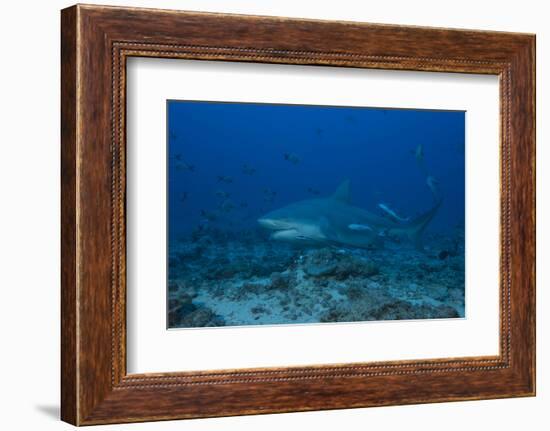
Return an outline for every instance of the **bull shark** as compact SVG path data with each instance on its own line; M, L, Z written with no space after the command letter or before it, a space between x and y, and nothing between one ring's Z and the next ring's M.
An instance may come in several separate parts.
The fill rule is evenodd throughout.
M403 223L374 214L351 204L350 184L347 179L339 186L334 194L328 197L303 200L270 212L258 219L258 223L264 228L272 231L271 239L306 245L332 245L365 248L381 247L387 238L406 238L412 242L417 249L422 249L422 234L426 227L436 214L441 204L441 199L428 211L409 222Z

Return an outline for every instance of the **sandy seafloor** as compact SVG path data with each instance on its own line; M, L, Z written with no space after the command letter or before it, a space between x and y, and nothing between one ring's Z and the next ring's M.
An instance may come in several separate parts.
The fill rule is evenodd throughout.
M298 248L279 242L269 241L255 231L232 232L213 231L173 241L170 245L168 295L168 319L170 328L340 322L464 317L465 311L463 231L452 237L431 234L425 240L425 250L421 252L406 244L387 243L384 248L371 250L333 247Z

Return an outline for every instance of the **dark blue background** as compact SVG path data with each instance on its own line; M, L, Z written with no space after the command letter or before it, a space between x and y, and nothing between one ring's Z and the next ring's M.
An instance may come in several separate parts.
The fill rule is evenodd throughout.
M429 229L433 231L451 230L458 224L464 223L465 199L465 112L443 111L288 105L168 101L169 185L169 230L171 235L185 234L202 222L200 210L214 211L221 200L215 196L216 189L229 192L233 203L247 202L248 208L235 210L216 222L216 226L234 229L255 226L255 219L267 211L298 200L313 197L306 191L310 187L317 189L324 195L331 194L342 180L351 179L353 204L375 212L377 203L384 202L403 216L413 216L433 206L433 198L426 184L426 176L418 165L413 151L420 143L424 148L424 164L427 172L439 180L444 203ZM195 165L195 172L175 170L174 154L180 154L185 162ZM296 166L283 159L284 152L296 154L301 160ZM264 202L264 187L278 192L273 202ZM242 174L242 167L245 163L258 169L253 176ZM233 184L218 183L217 175L233 176ZM179 198L182 192L188 192L188 198L182 203Z

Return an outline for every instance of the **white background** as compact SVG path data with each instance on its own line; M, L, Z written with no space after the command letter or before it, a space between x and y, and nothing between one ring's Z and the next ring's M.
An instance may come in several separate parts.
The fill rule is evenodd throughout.
M127 244L128 250L128 373L340 363L470 356L498 355L499 316L499 246L499 198L499 82L496 76L318 67L214 62L144 58L131 60L128 65L128 152ZM466 319L371 322L315 325L286 325L166 330L166 300L164 288L166 284L166 103L167 99L213 100L326 105L461 110L466 112Z
M63 1L4 2L1 15L2 65L0 69L0 103L2 107L0 129L0 287L5 296L0 303L0 317L2 342L0 395L2 408L0 426L8 430L30 429L51 430L71 428L57 420L59 392L59 41L59 9L71 3ZM550 235L545 221L550 217L550 196L543 192L550 184L549 164L550 154L547 144L549 130L546 119L550 116L548 53L550 49L549 13L544 9L545 2L533 0L515 1L407 1L363 2L348 0L318 2L290 0L239 1L235 0L159 1L141 0L110 2L105 0L101 3L113 4L270 15L368 21L372 22L531 32L537 33L538 195L538 349L538 397L531 398L289 414L101 427L95 429L198 430L258 430L301 429L334 430L393 429L462 431L484 427L501 430L546 430L550 421L549 320L550 299L544 288L549 282L549 271L542 264L549 259Z

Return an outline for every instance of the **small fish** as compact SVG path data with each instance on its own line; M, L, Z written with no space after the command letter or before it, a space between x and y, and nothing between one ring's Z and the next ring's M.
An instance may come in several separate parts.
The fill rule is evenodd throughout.
M181 153L178 153L174 154L173 158L178 161L181 161L182 159L182 155Z
M421 144L419 144L414 151L415 158L416 158L419 163L421 163L424 159L424 152L423 145Z
M183 203L187 200L188 196L188 192L182 192L179 197L179 201L182 203Z
M246 208L248 207L248 203L244 201L242 201L241 203L240 201L239 207L242 208Z
M214 221L218 219L218 215L215 212L211 211L201 210L200 213L201 216L205 219L209 221Z
M424 149L422 144L419 144L416 148L415 150L411 151L414 155L416 159L417 164L422 173L426 175L427 171L424 162Z
M217 177L218 182L223 182L229 184L233 182L233 178L229 176L219 175Z
M217 190L215 193L216 196L222 199L227 199L230 195L231 194L227 192L222 190Z
M204 224L198 224L193 230L198 233L207 230L208 226Z
M443 250L438 254L438 258L441 260L444 260L451 255L449 251L447 250Z
M175 168L180 171L185 171L194 172L195 170L195 165L191 164L188 163L180 159L179 160L177 164L176 162Z
M178 138L177 134L173 131L170 131L169 134L170 139L172 140L176 140Z
M434 199L438 200L439 198L439 181L432 176L428 176L426 179L426 183L433 195Z
M293 164L296 165L299 163L300 163L300 159L296 154L292 153L284 153L284 160L288 161Z
M315 131L315 132L317 136L321 136L323 132L324 131L320 128L316 128Z
M221 210L227 213L231 212L235 207L235 205L229 200L227 200L222 203L221 204L219 207Z
M313 187L308 187L307 190L308 193L315 195L319 195L320 193L321 192L317 189L311 188Z
M402 223L406 222L410 220L410 218L404 218L397 215L396 212L391 209L388 205L383 203L379 203L378 206L381 209L388 215L395 220Z
M264 188L263 191L264 195L273 196L274 196L278 193L277 192L272 190L268 188Z
M248 165L249 164L244 164L242 167L242 172L247 175L253 175L256 173L256 169Z
M264 188L263 191L264 197L264 201L269 202L273 202L274 199L277 193L277 192L274 191L267 188Z

